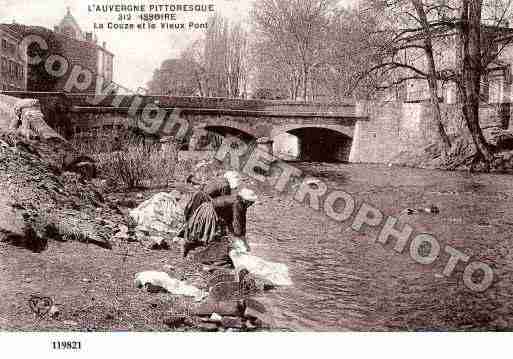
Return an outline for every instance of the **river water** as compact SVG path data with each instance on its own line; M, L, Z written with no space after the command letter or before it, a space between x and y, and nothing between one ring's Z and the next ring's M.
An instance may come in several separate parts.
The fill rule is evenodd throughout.
M439 259L428 265L416 263L410 256L408 245L402 254L393 250L394 240L385 246L373 240L375 233L371 228L360 234L349 228L351 221L340 223L330 220L323 214L294 201L290 195L273 193L269 191L261 192L261 202L250 209L248 215L248 236L254 253L267 259L287 263L295 286L270 292L264 297L272 310L278 326L299 330L417 330L505 330L513 328L513 237L513 177L505 175L476 174L353 164L300 163L296 165L307 173L322 179L331 190L340 189L352 194L358 205L363 200L379 209L386 215L393 215L411 224L415 232L430 233L437 238L442 248ZM450 256L442 250L448 244L471 257L471 261L478 260L488 263L494 270L494 283L484 292L473 292L465 286L462 279L465 264L459 263L449 278L441 274ZM435 204L440 210L439 214L427 213L408 215L402 211L407 208L423 208Z

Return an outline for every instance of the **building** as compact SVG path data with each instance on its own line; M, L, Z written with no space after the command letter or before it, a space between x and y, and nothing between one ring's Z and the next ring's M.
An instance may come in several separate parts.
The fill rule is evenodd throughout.
M67 13L59 24L54 27L54 31L38 26L28 26L16 23L3 25L7 29L21 37L36 35L44 39L48 46L48 50L41 49L37 43L30 44L27 53L32 57L37 55L43 59L39 64L28 66L26 87L27 91L41 91L54 92L65 91L87 93L95 92L99 81L105 86L113 81L113 54L106 49L106 42L99 46L96 36L89 32L84 33L68 8ZM79 66L83 69L89 70L92 75L92 81L86 89L80 89L76 88L66 89L66 85L74 66ZM68 65L66 73L61 76L55 76L49 73L45 67L46 61L51 56L59 56L65 59Z
M105 79L108 83L112 82L113 76L113 54L106 49L106 44L104 41L101 47L97 44L98 40L96 34L89 32L83 32L78 23L71 13L69 6L67 9L67 13L60 23L54 27L54 32L61 34L69 38L81 41L90 44L96 51L96 71L99 76Z
M5 91L15 91L26 90L27 84L27 65L26 48L23 47L22 38L18 33L14 32L6 26L0 24L0 90Z
M54 26L54 30L56 33L60 33L70 38L82 41L86 41L86 35L82 31L78 23L73 16L69 7L68 6L67 11L65 16L58 25ZM92 36L89 32L87 36Z
M488 65L486 73L482 76L481 85L481 98L483 102L496 103L513 102L512 85L513 43L510 39L503 41L494 41L491 53L496 52L496 58ZM460 35L455 31L448 31L433 36L433 50L437 71L445 71L455 69L458 65L461 50ZM411 79L403 82L400 86L387 90L384 97L389 100L395 100L411 102L417 102L428 101L430 97L427 81L423 79ZM441 102L448 103L457 103L457 89L455 83L438 81L438 96ZM426 69L425 56L421 50L403 50L401 56L404 62L422 70ZM505 27L500 28L483 25L482 36L486 38L491 36L495 39L506 38L513 33L513 28Z

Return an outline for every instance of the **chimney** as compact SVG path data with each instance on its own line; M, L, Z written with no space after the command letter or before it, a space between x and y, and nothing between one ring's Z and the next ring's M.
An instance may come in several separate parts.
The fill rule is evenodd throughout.
M105 40L102 44L102 46L105 50L106 48L106 44Z
M54 26L54 32L59 32L59 27L58 26Z
M92 32L86 32L86 41L91 42L93 41L93 36Z

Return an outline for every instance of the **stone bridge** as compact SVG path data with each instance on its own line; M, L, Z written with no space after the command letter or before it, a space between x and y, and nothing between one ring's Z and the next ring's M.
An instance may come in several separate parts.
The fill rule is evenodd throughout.
M356 104L348 102L343 104L304 103L281 101L270 101L215 98L147 96L98 96L82 94L45 93L29 92L10 92L10 96L38 98L48 112L53 112L49 116L66 118L59 124L75 134L100 133L107 130L135 126L144 114L148 117L152 117L152 109L159 108L164 110L167 117L177 114L188 122L193 134L189 142L190 148L197 149L205 140L209 133L215 133L223 135L234 135L244 140L266 143L277 156L292 160L333 161L348 161L356 122L367 118L356 115Z
M39 98L47 124L69 137L73 135L112 134L109 130L128 128L138 124L147 109L161 108L166 117L171 118L178 113L192 131L189 144L192 148L201 143L202 136L213 133L236 135L245 140L263 142L279 157L292 160L329 161L345 161L361 163L389 163L401 156L415 153L432 145L433 139L438 138L438 123L434 118L430 103L368 102L363 101L332 104L306 103L215 98L144 96L100 96L96 95L30 92L5 92L11 96L22 98ZM484 131L513 130L513 106L506 104L482 105L480 109L480 124ZM442 121L449 136L457 136L465 126L462 122L459 104L441 104ZM0 116L2 116L2 100L0 96Z

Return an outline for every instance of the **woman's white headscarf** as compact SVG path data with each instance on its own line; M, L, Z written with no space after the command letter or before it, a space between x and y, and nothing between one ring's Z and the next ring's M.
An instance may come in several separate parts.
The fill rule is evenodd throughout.
M246 188L244 188L239 191L239 196L243 199L250 202L256 202L258 198L258 197L254 191L250 189Z
M240 175L235 171L227 171L224 175L224 177L229 183L231 190L236 189L239 187L240 179Z

